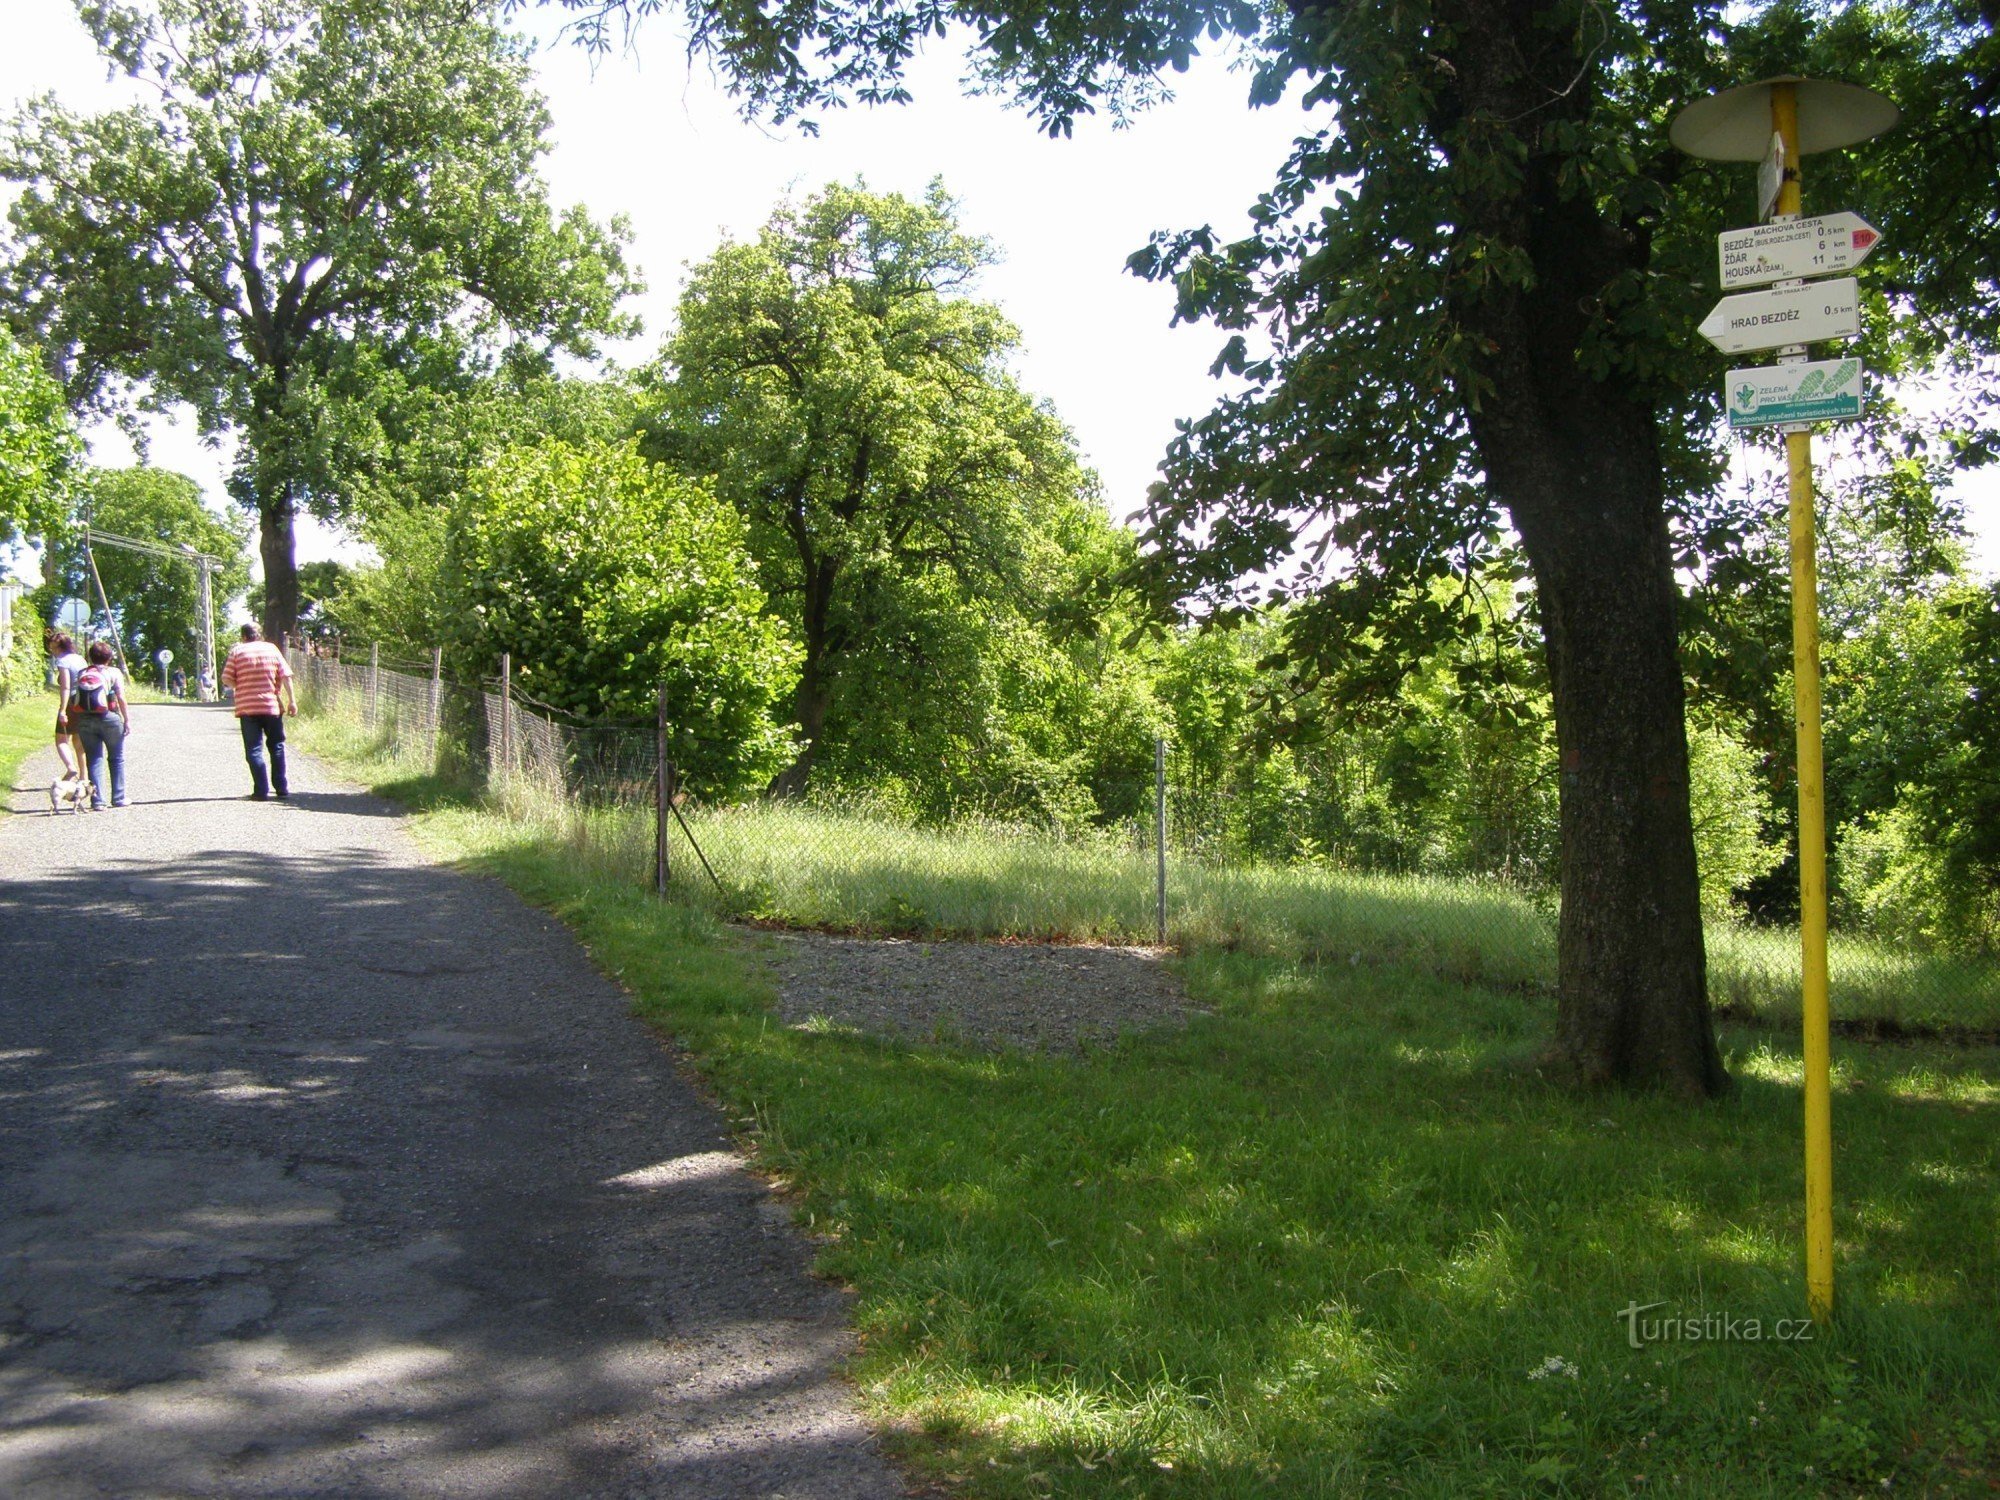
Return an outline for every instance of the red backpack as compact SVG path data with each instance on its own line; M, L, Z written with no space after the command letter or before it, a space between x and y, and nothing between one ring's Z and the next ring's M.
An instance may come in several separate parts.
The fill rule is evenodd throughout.
M100 716L110 711L115 695L110 675L103 666L92 664L86 666L73 680L68 703L68 713Z

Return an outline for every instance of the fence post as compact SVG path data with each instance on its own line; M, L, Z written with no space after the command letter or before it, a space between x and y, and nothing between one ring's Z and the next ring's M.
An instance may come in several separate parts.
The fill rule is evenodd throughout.
M668 709L666 684L662 682L658 687L656 733L656 819L655 882L656 894L666 896L670 881L669 825L672 817L673 775L668 755Z
M370 658L367 722L371 728L379 723L379 688L380 684L379 643L371 643Z
M429 701L429 720L430 752L435 772L438 745L441 734L441 699L442 679L441 662L442 654L441 647L433 646L432 655Z
M500 765L503 778L511 773L512 765L511 661L511 653L502 652L500 666L501 677L500 752Z
M1166 811L1166 743L1164 737L1156 737L1156 784L1155 793L1157 864L1157 924L1158 946L1165 948L1167 941L1167 834Z

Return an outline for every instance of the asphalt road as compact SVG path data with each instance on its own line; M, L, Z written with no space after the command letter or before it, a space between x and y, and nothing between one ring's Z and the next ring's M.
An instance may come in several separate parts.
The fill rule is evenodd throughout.
M426 864L387 804L342 786L295 755L291 803L254 803L228 711L189 705L138 709L128 809L57 818L46 810L52 755L29 763L0 832L0 1494L9 1497L636 1497L873 1500L905 1493L874 1447L837 1372L849 1349L842 1295L808 1275L808 1247L729 1147L722 1122L561 926L493 883Z

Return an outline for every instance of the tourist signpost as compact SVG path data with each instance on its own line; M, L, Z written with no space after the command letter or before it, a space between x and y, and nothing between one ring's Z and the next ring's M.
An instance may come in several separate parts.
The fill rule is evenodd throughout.
M1831 1146L1826 873L1812 468L1809 421L1859 417L1862 373L1858 361L1811 362L1806 344L1858 334L1858 287L1852 279L1828 282L1807 279L1852 270L1880 243L1876 231L1851 212L1802 219L1800 162L1805 155L1858 144L1892 127L1900 116L1895 104L1870 90L1842 83L1788 76L1725 90L1683 108L1671 124L1670 139L1681 150L1705 160L1759 162L1758 217L1772 223L1721 235L1718 250L1723 289L1780 282L1765 292L1726 296L1702 323L1701 332L1727 354L1778 349L1779 365L1729 371L1723 391L1732 427L1780 425L1786 434L1793 597L1795 710L1797 721L1805 1143L1805 1246L1807 1305L1816 1322L1830 1319L1833 1307Z
M1732 354L1764 351L1813 342L1852 338L1860 333L1858 282L1849 278L1834 281L1790 284L1723 297L1699 326L1698 331L1722 352Z
M1881 242L1880 233L1854 212L1772 222L1747 229L1722 232L1718 240L1721 288L1726 291L1788 279L1841 274L1855 270Z

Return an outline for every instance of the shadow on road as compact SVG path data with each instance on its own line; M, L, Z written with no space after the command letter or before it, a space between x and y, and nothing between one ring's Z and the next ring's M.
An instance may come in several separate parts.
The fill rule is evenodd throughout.
M804 1246L726 1150L715 1120L561 928L490 885L358 844L297 855L209 849L169 861L115 859L34 879L0 879L0 941L9 957L0 1028L0 1493L405 1496L882 1496L902 1493L874 1453L835 1373L845 1350L841 1298L807 1274ZM299 805L380 817L374 798L314 792Z

